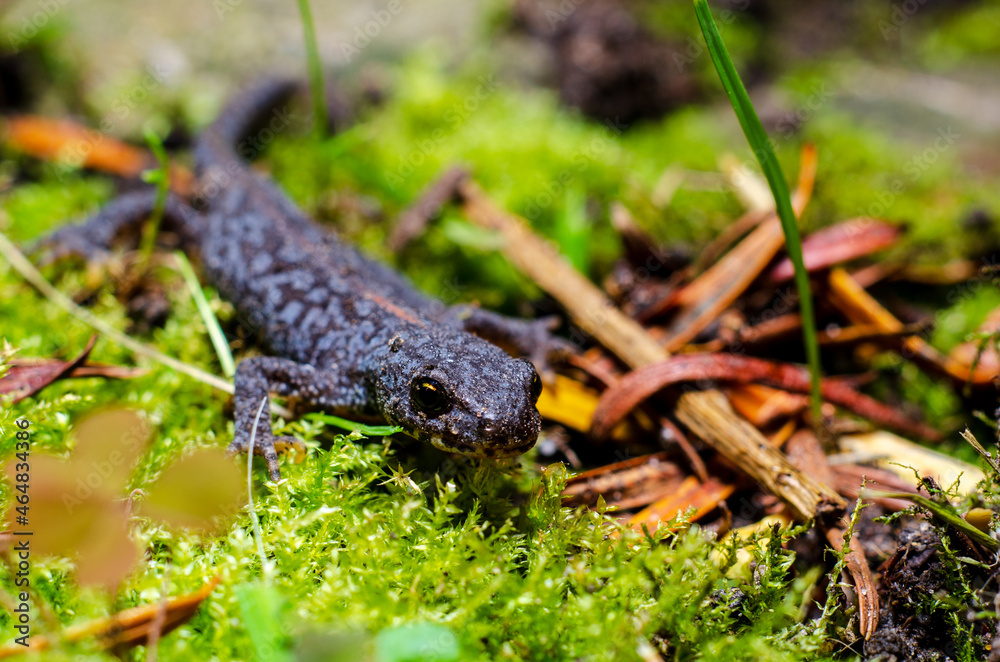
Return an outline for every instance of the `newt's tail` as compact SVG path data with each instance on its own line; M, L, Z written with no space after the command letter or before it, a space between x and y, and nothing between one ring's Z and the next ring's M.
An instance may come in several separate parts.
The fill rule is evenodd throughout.
M275 132L289 128L290 118L296 117L281 107L303 87L300 81L292 79L268 79L241 93L230 100L214 122L201 133L195 148L196 171L199 175L211 167L241 167L243 162L253 158L263 143L270 142ZM255 131L262 135L254 139Z

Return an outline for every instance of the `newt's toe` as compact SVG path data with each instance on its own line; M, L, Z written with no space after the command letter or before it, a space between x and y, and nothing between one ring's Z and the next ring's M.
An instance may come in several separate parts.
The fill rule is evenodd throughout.
M269 434L261 434L259 430L253 445L253 454L263 457L268 469L269 477L274 481L279 481L281 477L279 465L279 455L291 452L297 457L304 457L306 448L304 442L289 436L275 437ZM230 444L227 449L227 454L234 455L245 453L250 446L249 439L238 435Z

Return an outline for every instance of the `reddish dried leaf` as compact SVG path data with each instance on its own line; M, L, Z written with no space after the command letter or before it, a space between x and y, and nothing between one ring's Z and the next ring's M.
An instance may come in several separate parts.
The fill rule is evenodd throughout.
M852 579L854 590L854 597L858 606L859 630L862 637L867 641L877 628L879 617L879 602L878 591L868 565L861 541L857 535L852 536L848 545L844 545L845 530L831 527L826 532L828 542L835 548L847 547L845 558L848 573Z
M83 351L75 358L69 361L64 361L53 359L36 362L13 361L8 371L0 380L0 395L7 394L13 394L13 403L36 394L44 388L58 380L66 377L76 368L84 363L92 350L98 336L94 335L89 340Z
M130 379L142 376L149 372L147 369L124 366L118 366L100 363L93 363L88 361L82 365L75 367L66 378L74 379L79 378L96 377L108 379Z
M665 387L682 382L712 380L741 383L750 382L761 383L797 393L809 393L810 379L808 371L800 366L738 355L715 353L681 355L631 372L602 395L592 421L591 434L597 438L604 438L610 430L640 403ZM859 393L843 380L823 379L822 392L824 399L879 424L927 439L939 439L940 434L925 424L914 422L897 410Z
M156 160L148 151L128 145L108 135L69 120L56 120L35 116L8 117L4 125L4 140L9 146L40 159L69 162L81 167L91 168L127 178L137 178L144 170L156 167ZM171 170L171 189L183 195L189 194L193 187L193 175L184 168L173 166Z
M835 477L821 443L815 433L807 429L800 429L789 438L785 445L785 452L793 466L818 481L833 486Z
M835 478L831 483L839 493L849 499L854 500L861 496L863 487L880 491L918 493L914 487L912 480L908 481L901 478L893 472L873 467L854 464L836 464L831 467ZM900 499L881 497L873 498L869 497L865 500L873 501L890 511L899 511L913 506L910 502Z
M820 270L870 254L891 246L898 240L902 233L900 228L872 218L863 218L848 220L820 230L804 238L802 245L804 263L808 272ZM780 284L793 278L794 272L790 259L784 257L768 274L769 281L773 284Z

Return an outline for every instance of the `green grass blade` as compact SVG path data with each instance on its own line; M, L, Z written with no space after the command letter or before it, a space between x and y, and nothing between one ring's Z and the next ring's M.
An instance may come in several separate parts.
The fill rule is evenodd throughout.
M903 492L885 492L878 490L865 490L864 498L891 498L907 500L928 511L941 522L954 529L964 534L984 547L994 553L1000 550L1000 543L990 535L978 529L948 507L922 495Z
M307 414L304 418L308 420L320 422L350 431L357 431L366 436L389 436L404 431L401 427L389 425L370 425L359 423L333 415L317 412Z
M232 379L235 373L235 363L227 340L206 298L195 273L190 263L182 252L176 251L174 255L180 272L192 294L199 312L204 321L210 338L226 377Z
M317 137L321 138L326 135L327 110L321 59L319 54L311 8L309 0L297 0L302 20L305 46L306 48L310 87L314 116L314 130Z
M143 180L156 185L156 196L153 210L147 222L143 228L140 244L139 272L143 272L148 266L159 231L164 211L170 183L170 175L169 158L159 136L147 126L144 130L144 136L159 165L157 169L144 172L142 176Z
M694 0L695 9L707 46L724 88L744 133L770 186L786 241L786 250L794 266L795 280L800 299L804 343L811 376L812 410L816 423L821 420L821 399L820 388L821 374L820 359L809 279L804 265L800 234L791 204L789 190L772 145L756 113L751 101L719 33L706 0Z

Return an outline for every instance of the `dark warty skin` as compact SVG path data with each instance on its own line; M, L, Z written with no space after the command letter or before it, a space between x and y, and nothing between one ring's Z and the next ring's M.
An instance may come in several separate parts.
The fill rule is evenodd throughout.
M379 418L440 449L476 457L499 458L519 455L534 446L541 427L536 404L542 385L531 361L512 357L484 337L541 361L565 346L548 333L549 322L510 319L472 306L445 306L414 289L401 275L367 258L306 217L274 184L253 172L242 158L241 141L299 88L291 81L268 81L234 98L200 137L195 150L199 195L191 205L171 195L163 219L163 228L178 236L185 250L200 256L205 276L246 320L253 320L270 354L241 360L235 375L235 432L230 451L247 451L258 409L270 392L322 410ZM116 240L150 215L156 193L144 190L115 199L84 224L63 227L37 244L49 261L71 255L101 260ZM265 458L272 480L280 478L275 442L290 440L273 436L269 416L263 415L257 429L252 450Z

